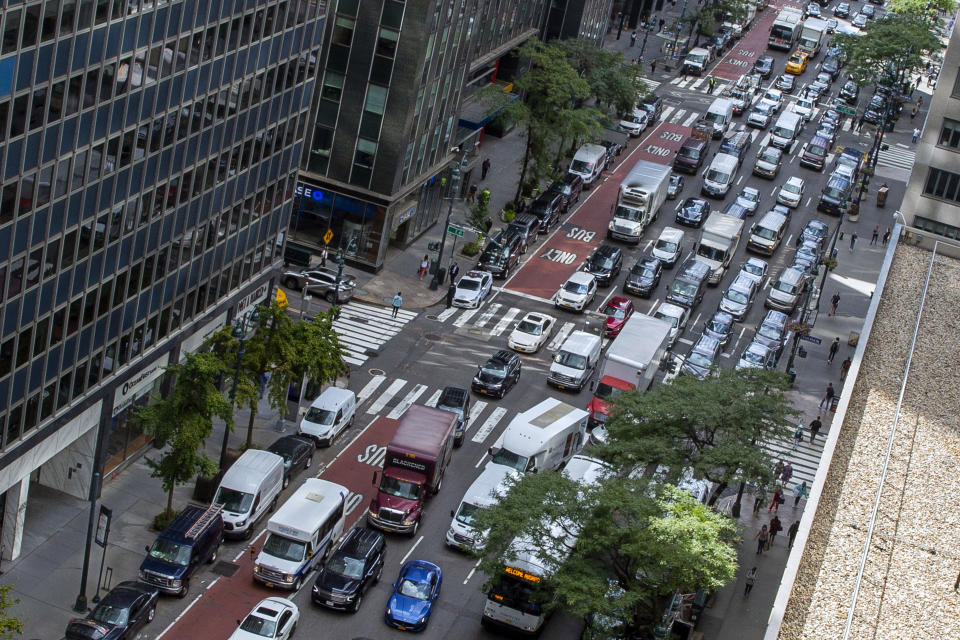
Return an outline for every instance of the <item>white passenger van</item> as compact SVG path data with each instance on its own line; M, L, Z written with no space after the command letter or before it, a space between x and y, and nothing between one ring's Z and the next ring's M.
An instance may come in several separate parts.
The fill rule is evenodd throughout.
M242 454L225 473L215 495L213 502L223 506L224 533L225 537L241 537L247 539L252 535L256 524L264 514L275 509L283 485L284 461L282 457L274 453L263 450L249 449Z
M560 389L573 389L581 391L591 378L600 358L602 346L602 341L599 335L581 331L574 331L567 338L556 354L550 367L547 382Z
M532 408L517 415L510 423L489 451L491 459L486 466L503 465L521 472L537 472L560 468L572 457L579 452L586 440L588 412L553 398L548 398Z
M482 549L481 537L474 527L476 514L482 509L496 504L500 497L506 494L511 482L519 478L521 474L515 469L500 464L487 466L466 491L458 507L450 512L452 520L444 541L449 546L463 550Z
M607 151L605 147L601 145L588 143L581 146L577 151L568 169L568 173L572 173L581 177L584 183L584 187L588 187L599 178L606 164Z

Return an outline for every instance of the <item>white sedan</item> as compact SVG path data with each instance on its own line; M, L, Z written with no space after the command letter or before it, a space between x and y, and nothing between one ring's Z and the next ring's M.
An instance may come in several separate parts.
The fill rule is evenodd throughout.
M453 306L468 308L477 308L489 294L491 290L493 277L491 273L487 271L472 270L460 278L456 285L456 288L452 302Z
M777 197L777 202L792 208L797 208L800 204L804 194L805 184L803 179L792 175L784 184L779 191Z
M571 275L554 296L554 303L557 308L564 308L582 312L595 298L597 290L597 284L594 276L586 272L579 271Z
M548 341L556 325L556 319L551 316L539 313L529 312L517 324L508 339L508 346L516 351L526 353L535 353Z
M288 599L277 597L270 597L258 603L240 624L238 629L230 636L229 640L263 640L264 638L272 640L287 640L293 636L300 614L297 605Z

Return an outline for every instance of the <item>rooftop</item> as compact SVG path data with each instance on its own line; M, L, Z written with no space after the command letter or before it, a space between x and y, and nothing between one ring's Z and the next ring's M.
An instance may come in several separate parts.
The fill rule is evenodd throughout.
M960 569L960 511L955 506L960 490L960 386L960 349L958 311L960 296L960 246L906 227L907 235L891 243L835 419L843 428L832 430L796 544L787 566L765 636L766 640L842 640L846 638L960 638L960 594L954 588Z

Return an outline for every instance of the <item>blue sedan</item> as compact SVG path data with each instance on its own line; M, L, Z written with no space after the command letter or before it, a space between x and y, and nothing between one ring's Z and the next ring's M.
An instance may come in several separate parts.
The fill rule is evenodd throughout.
M434 602L439 596L442 583L442 571L436 564L420 560L408 561L401 569L397 581L392 585L393 591L389 599L385 613L385 622L392 627L406 631L423 631L428 624Z

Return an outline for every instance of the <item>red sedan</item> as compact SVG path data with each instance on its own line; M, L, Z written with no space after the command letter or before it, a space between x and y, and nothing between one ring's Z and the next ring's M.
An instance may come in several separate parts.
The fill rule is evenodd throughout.
M626 322L630 318L634 311L634 306L631 300L625 297L617 296L610 299L602 312L607 316L604 327L604 333L611 338L618 335Z

